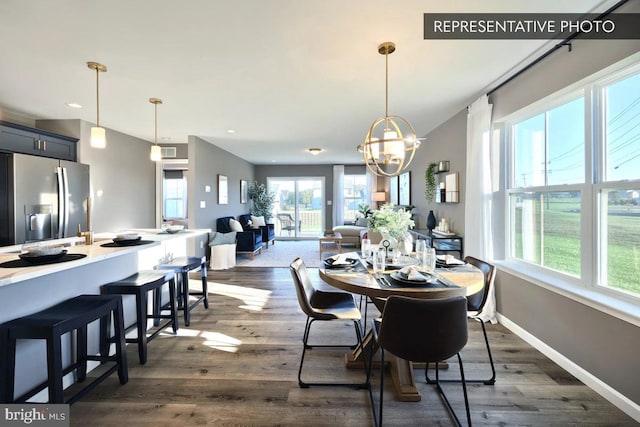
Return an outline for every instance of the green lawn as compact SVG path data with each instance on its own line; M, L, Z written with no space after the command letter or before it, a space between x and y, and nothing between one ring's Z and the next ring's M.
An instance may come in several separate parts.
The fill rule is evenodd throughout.
M544 225L543 262L541 262L540 251L541 242L537 238L534 244L536 248L536 263L580 277L581 250L580 245L580 221L579 204L570 200L549 202L543 211L544 219ZM638 208L624 208L616 215L608 215L608 286L635 293L640 295L640 217ZM516 239L516 256L523 257L523 252L521 235L517 234ZM521 211L516 209L516 224L520 221ZM539 235L539 222L536 226L536 234Z

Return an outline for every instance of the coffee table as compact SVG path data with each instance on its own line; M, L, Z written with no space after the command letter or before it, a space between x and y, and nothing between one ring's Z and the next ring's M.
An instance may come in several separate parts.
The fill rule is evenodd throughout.
M342 235L336 231L331 234L325 234L319 237L319 245L320 259L322 259L323 252L335 252L342 253Z

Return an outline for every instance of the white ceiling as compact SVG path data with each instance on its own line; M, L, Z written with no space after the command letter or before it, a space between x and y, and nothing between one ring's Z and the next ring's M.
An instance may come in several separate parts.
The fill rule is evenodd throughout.
M159 131L160 143L185 143L188 135L196 135L255 164L359 163L360 157L355 150L374 119L384 115L384 57L377 52L378 43L394 40L398 49L389 59L389 113L405 116L422 136L463 108L548 42L542 41L423 41L423 12L580 12L605 10L602 0L450 0L304 0L187 0L1 0L0 5L0 108L33 119L78 119L95 122L95 73L86 67L87 60L106 64L109 72L100 75L101 125L150 141L154 139L154 110L148 99L156 96L165 102L158 107ZM304 151L311 146L327 150L314 158ZM78 102L85 107L79 110L66 107L65 103Z

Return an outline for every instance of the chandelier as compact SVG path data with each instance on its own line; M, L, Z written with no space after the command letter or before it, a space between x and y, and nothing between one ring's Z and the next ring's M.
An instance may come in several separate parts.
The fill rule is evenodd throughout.
M375 120L369 130L363 143L358 146L358 151L362 153L367 168L376 175L389 177L396 176L405 171L413 159L416 149L420 146L420 142L416 136L416 132L410 122L401 116L389 115L388 110L388 56L395 51L395 42L384 42L378 46L378 52L385 56L386 71L385 76L385 116Z

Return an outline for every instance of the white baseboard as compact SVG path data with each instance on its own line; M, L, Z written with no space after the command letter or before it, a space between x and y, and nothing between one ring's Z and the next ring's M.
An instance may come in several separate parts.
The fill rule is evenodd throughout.
M587 371L519 326L498 312L497 317L500 324L501 324L563 368L585 384L635 420L640 422L640 406Z

